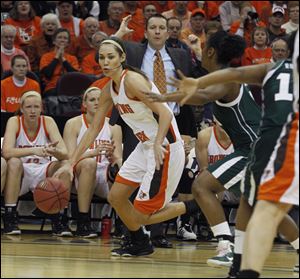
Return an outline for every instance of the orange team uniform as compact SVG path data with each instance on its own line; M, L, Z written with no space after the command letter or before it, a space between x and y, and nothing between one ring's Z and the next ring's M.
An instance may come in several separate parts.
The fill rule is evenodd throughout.
M262 50L257 49L253 47L247 47L245 51L241 62L242 66L251 65L261 64L270 62L272 57L272 49L269 47L266 48Z
M243 38L244 38L246 42L248 47L252 46L251 45L251 35L254 30L255 26L254 28L251 24L251 26L247 28L244 28L244 34ZM239 21L241 20L237 20L233 22L231 26L230 31L233 34L235 34L239 28L241 22ZM260 27L266 27L266 26L263 21L258 21L257 26Z
M68 21L70 22L65 22L61 20L60 19L61 27L66 29L69 30L72 39L73 38L78 37L82 34L83 34L84 21L81 19L76 18L72 17L72 20ZM79 27L78 25L79 31L78 29L79 34L76 34L75 28L74 25L79 19Z
M46 85L44 92L45 91L47 91L56 87L56 84L59 79L65 72L64 67L63 69L62 65L60 61L59 63L56 67L52 76L50 80L49 80L44 77L44 81ZM40 66L40 70L49 65L55 57L56 54L54 50L45 54L41 57ZM66 53L65 52L64 57L70 64L74 69L79 70L79 66L78 61L76 57Z
M20 87L16 86L13 80L12 76L9 77L3 80L1 80L1 111L12 112L13 112L17 111L20 107L20 99L23 93L31 90L36 91L40 93L41 92L39 84L35 80L28 78L26 78L26 82L25 82L24 86Z
M41 34L41 30L40 21L41 21L40 17L35 16L32 20L20 21L15 20L11 18L7 18L5 21L5 25L12 25L16 27L17 29L17 34L15 42L15 46L19 47L23 47L29 44L30 41L33 36Z
M133 29L135 31L131 33L129 37L129 40L137 42L140 42L144 37L145 28L144 27L144 19L143 12L142 10L138 8L132 16L132 19L129 21L128 26L129 29ZM124 12L124 17L125 17L131 14L127 12L126 12Z

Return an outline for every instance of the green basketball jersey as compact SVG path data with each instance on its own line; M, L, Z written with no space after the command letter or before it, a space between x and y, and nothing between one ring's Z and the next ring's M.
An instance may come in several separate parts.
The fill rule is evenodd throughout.
M227 133L230 137L235 149L249 149L251 144L257 137L257 133L261 117L261 111L259 107L256 103L251 94L249 90L246 85L241 84L240 91L238 97L233 101L229 103L223 103L219 101L214 102L213 107L213 112L215 117L221 124L223 128Z
M292 111L293 93L293 66L291 60L286 60L276 63L275 65L268 73L264 79L263 84L263 95L262 118L260 130L262 132L268 130L280 127L286 123L288 114Z

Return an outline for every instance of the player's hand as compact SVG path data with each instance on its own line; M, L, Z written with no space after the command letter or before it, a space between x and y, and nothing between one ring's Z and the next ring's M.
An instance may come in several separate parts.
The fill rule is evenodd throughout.
M100 143L102 144L98 145L96 149L95 148L96 156L103 155L107 158L109 162L112 162L113 158L113 154L115 149L115 147L113 140L112 142Z
M155 142L153 146L155 159L156 165L156 170L160 170L161 165L163 165L163 161L165 157L165 155L168 151L160 144L156 143Z
M54 174L53 177L57 178L58 180L61 176L65 175L69 175L71 181L72 181L74 177L73 168L69 161L64 161L63 166L58 169Z
M179 69L177 72L180 78L181 79L177 79L173 77L171 77L169 78L173 81L171 82L166 82L170 85L177 88L177 92L175 93L181 93L185 95L181 101L180 100L180 105L184 105L197 91L198 87L198 83L197 79L191 78L186 77Z
M50 156L57 157L58 154L59 156L59 150L57 149L57 145L59 142L60 141L55 141L57 142L47 144L45 147L45 150L49 157Z
M48 154L46 150L46 147L44 146L42 147L35 147L34 149L34 153L33 151L34 155L41 157L43 157L52 156Z

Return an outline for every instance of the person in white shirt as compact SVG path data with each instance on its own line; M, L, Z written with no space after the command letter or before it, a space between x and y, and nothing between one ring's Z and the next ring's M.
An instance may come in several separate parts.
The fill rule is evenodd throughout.
M282 25L281 28L284 29L285 29L286 33L289 34L294 31L296 31L299 27L299 2L297 1L289 1L288 8L289 17L289 21Z

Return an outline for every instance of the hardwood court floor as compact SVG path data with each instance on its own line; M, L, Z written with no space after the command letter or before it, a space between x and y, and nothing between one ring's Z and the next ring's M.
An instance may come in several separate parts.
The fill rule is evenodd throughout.
M174 249L157 249L151 256L135 258L120 258L110 257L110 250L115 247L118 247L118 240L114 239L103 239L99 238L92 240L83 240L79 238L65 238L53 237L47 234L23 234L20 236L1 236L1 278L75 278L101 277L106 278L199 278L225 278L227 273L227 269L223 269L211 268L206 265L206 259L211 256L215 255L216 242L180 242L171 238L174 245ZM298 278L298 274L292 273L292 268L295 262L296 254L288 245L281 244L277 244L273 249L272 253L267 262L263 273L263 277L274 278Z

